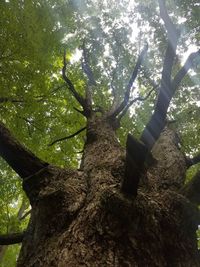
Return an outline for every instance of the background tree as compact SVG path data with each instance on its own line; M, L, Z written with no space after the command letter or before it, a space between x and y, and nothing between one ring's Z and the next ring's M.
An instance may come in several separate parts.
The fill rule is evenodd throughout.
M5 1L1 2L2 17L1 26L2 50L0 65L1 69L1 101L0 154L22 179L23 187L31 204L31 217L26 233L1 236L0 243L4 245L24 241L17 266L79 266L83 265L96 266L199 266L196 232L199 221L199 215L197 207L199 203L199 172L185 185L186 169L199 162L198 149L199 118L198 113L199 53L198 49L199 37L199 5L197 1L169 1L165 1L132 2L126 1L111 2L89 1L49 1L45 4L41 1ZM27 201L20 193L19 180L2 161L2 198L4 202L1 218L4 224L1 230L4 233L20 230L16 223L17 218L27 217ZM38 156L34 155L16 140L7 128L11 130L20 142L33 151ZM177 129L182 139L174 132L173 128ZM64 49L64 58L59 56ZM123 147L126 141L126 156ZM10 222L13 214L14 224ZM22 220L23 229L26 223Z

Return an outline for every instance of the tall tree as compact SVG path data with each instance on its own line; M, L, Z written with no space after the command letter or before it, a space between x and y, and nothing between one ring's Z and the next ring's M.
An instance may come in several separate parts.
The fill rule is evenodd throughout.
M0 246L23 242L17 266L139 266L200 266L196 232L200 221L198 206L200 202L199 171L186 183L186 170L200 161L198 154L191 158L181 149L181 141L173 126L179 123L180 112L188 113L193 105L192 112L197 112L198 100L195 96L200 52L197 47L199 38L196 11L199 6L197 1L190 1L186 8L178 1L170 1L158 0L131 4L127 1L70 1L66 3L62 1L49 2L44 5L42 1L23 1L2 1L3 8L8 7L9 12L16 14L16 24L21 27L18 11L33 14L33 25L38 25L38 31L44 31L34 35L39 38L39 44L33 40L34 30L28 32L32 37L24 39L33 45L31 51L21 49L21 41L7 45L2 55L3 60L11 55L11 44L16 50L17 59L8 60L8 65L3 65L6 72L1 81L4 89L1 99L2 109L0 128L0 155L19 176L31 206L30 219L27 229L20 233L12 233L0 236ZM186 41L192 43L195 51L191 52L184 61L179 58L185 51ZM191 94L193 98L184 110L182 106L181 100L190 94L188 88L194 90ZM35 21L44 10L49 22L39 25ZM16 31L11 28L11 21L7 19L2 34ZM64 48L62 62L59 58L58 50L61 40ZM199 130L198 117L193 114L191 124ZM56 17L52 14L62 14L63 10L70 14L66 22L63 16ZM187 132L184 140L188 138L188 128L181 126L180 133ZM44 42L45 38L53 35L54 42ZM132 43L129 39L138 37L139 42ZM29 76L31 71L42 80ZM77 151L82 155L77 165ZM191 10L187 19L185 16L186 9ZM12 86L5 96L5 87ZM62 65L61 79L58 69ZM135 33L131 24L139 30ZM13 110L14 115L9 112L9 108ZM187 28L193 28L190 34ZM66 123L71 126L67 130ZM124 18L125 13L129 20ZM65 35L66 24L68 29Z

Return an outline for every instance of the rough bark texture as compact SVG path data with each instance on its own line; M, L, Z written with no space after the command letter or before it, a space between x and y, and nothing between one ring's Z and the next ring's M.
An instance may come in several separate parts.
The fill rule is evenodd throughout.
M87 140L85 146L81 170L63 170L49 166L24 181L24 188L32 201L32 211L31 218L18 261L18 267L46 267L53 266L57 267L96 266L113 266L120 267L124 266L139 267L200 267L200 260L197 245L196 231L199 223L199 213L197 208L185 197L179 193L179 189L183 186L186 167L185 160L177 146L174 134L171 130L165 129L153 150L153 154L157 161L144 176L145 183L140 183L137 198L132 198L122 194L121 189L125 167L125 151L119 144L112 125L108 120L92 116L88 119L87 132Z

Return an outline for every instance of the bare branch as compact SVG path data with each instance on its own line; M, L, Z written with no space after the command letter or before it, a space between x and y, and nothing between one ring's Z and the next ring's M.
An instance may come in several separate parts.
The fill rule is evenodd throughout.
M66 69L67 65L66 58L66 49L64 52L63 61L62 76L68 87L70 91L75 98L84 109L86 109L86 100L76 91L74 86L70 79L66 76Z
M130 96L131 89L136 78L139 70L143 61L145 56L148 49L148 45L147 43L141 52L136 63L135 67L133 71L130 79L125 90L124 99L116 109L109 114L110 117L116 117L126 106L129 100Z
M10 132L5 126L3 123L0 123L0 155L12 168L14 170L23 178L24 178L33 174L44 168L44 167L48 165L49 164L36 157L33 153L28 150L14 138Z
M10 234L0 235L0 245L8 245L20 243L22 242L25 234L25 232L21 232L23 233L14 233Z
M86 127L84 127L82 128L76 132L71 135L61 138L57 139L48 145L49 146L51 146L58 142L66 140L74 137L86 129Z
M193 67L194 61L199 55L200 57L200 48L199 50L190 54L186 61L184 65L179 71L174 78L172 82L172 87L174 92L177 88L178 88L181 82L190 69Z

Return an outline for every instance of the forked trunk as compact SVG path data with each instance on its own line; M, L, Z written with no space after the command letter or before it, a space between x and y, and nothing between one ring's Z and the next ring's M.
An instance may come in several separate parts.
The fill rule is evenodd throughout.
M35 175L28 178L24 181L24 188L31 200L32 208L31 218L18 262L18 267L51 267L102 266L161 267L192 267L200 266L200 260L197 245L196 231L198 224L198 209L179 193L179 189L183 185L186 167L184 158L176 143L175 136L171 130L165 129L152 151L157 161L152 165L144 176L138 190L138 194L135 199L123 195L120 189L124 175L125 151L119 144L111 123L105 119L93 118L88 120L87 133L87 140L85 145L82 165L80 170L63 170L47 166Z

